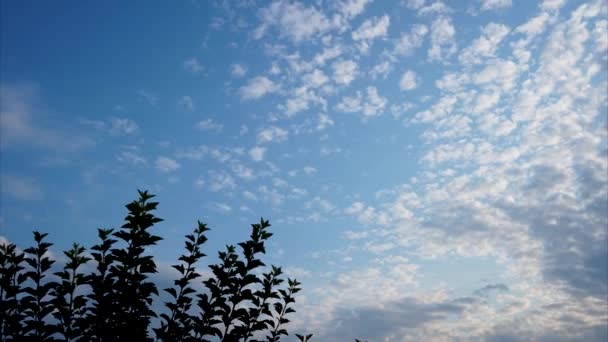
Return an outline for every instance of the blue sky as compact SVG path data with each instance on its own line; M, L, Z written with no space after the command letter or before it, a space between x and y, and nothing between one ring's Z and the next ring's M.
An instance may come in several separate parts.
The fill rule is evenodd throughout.
M352 335L375 341L432 340L603 340L607 331L608 146L606 122L608 23L605 1L562 1L477 0L448 2L421 0L391 1L348 0L286 1L249 1L117 2L82 3L2 1L0 65L0 168L1 174L0 237L24 246L30 243L33 228L49 232L59 251L75 241L93 245L97 227L118 227L137 189L150 189L160 200L158 233L165 238L154 251L165 275L182 248L183 238L199 219L211 225L208 263L216 260L214 251L247 238L249 225L262 216L271 220L275 234L268 250L268 263L280 264L304 283L293 328L314 332L320 341L337 341Z

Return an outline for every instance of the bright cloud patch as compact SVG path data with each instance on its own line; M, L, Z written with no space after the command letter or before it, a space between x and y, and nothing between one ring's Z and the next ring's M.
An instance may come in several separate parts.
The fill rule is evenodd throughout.
M222 130L223 126L223 125L217 122L216 122L212 119L206 119L202 120L197 123L197 128L201 130L208 131L214 131L218 132Z
M390 22L389 16L385 15L379 18L374 18L370 20L366 20L357 30L353 31L352 36L352 40L360 42L360 47L362 51L367 51L371 44L374 39L386 36L387 32Z
M403 90L411 90L416 88L417 87L416 74L414 71L409 70L405 72L404 72L400 80L399 85L400 89Z
M289 134L287 130L274 126L270 126L272 127L265 128L260 131L257 136L258 143L281 142L287 140Z
M182 166L175 160L167 157L161 156L156 159L155 163L155 167L159 170L163 172L173 172L179 169Z
M253 161L260 161L264 159L265 151L266 153L266 148L265 148L257 146L252 148L251 148L248 152L250 156Z
M430 36L431 42L431 46L427 53L430 60L440 60L451 55L456 51L455 42L455 29L450 18L442 16L434 20L431 25Z
M273 3L268 7L260 10L261 24L254 33L254 37L259 39L264 36L269 28L273 27L277 28L281 36L289 38L296 42L313 37L328 30L332 27L331 21L320 11L313 6L309 7L300 2L278 1Z
M358 71L358 67L357 63L351 60L344 60L346 61L341 61L333 63L333 68L334 72L333 77L334 81L339 84L345 84L347 85L353 81L357 75Z
M242 87L240 91L242 98L246 100L258 99L270 93L273 93L279 90L279 86L269 79L263 76L259 76L249 80L248 84Z
M484 11L498 9L507 8L511 7L512 3L512 0L481 0L481 10Z
M356 113L359 112L363 114L364 118L378 116L382 114L387 103L387 99L379 95L376 87L367 87L365 96L362 96L361 92L357 92L354 97L344 97L340 103L336 107L337 110L344 112Z

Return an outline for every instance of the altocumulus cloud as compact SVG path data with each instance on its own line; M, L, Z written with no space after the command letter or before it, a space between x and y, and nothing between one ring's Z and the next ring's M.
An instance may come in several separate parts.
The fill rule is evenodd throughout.
M158 193L164 217L182 217L182 211L201 214L227 242L233 240L233 227L244 227L254 214L272 218L277 240L269 249L269 262L282 264L291 275L305 278L290 332L311 332L318 341L332 342L358 338L376 341L603 341L607 340L608 169L606 124L608 24L605 0L515 2L508 0L430 1L410 0L389 2L362 0L312 1L285 0L256 2L187 3L211 16L203 36L166 31L154 37L180 39L190 45L188 55L172 56L168 67L152 54L146 55L157 68L133 99L134 89L110 84L125 97L108 104L93 95L90 112L63 114L63 103L73 103L72 93L44 104L45 91L34 84L1 84L2 201L26 213L33 200L50 198L48 214L88 223L79 210L116 188L127 189L140 182ZM64 192L75 198L81 190L82 203L69 202L69 213L62 206L64 193L52 193L53 176L60 173L77 184ZM24 226L19 210L2 212L2 229ZM167 238L155 253L171 261L180 245ZM38 161L42 157L68 160L51 166ZM22 69L6 61L10 80ZM176 82L154 77L174 73ZM190 26L189 16L174 15L180 21ZM165 272L161 281L169 284L171 273ZM113 117L107 114L110 108L120 108ZM5 16L26 21L27 15ZM176 199L180 205L163 205Z

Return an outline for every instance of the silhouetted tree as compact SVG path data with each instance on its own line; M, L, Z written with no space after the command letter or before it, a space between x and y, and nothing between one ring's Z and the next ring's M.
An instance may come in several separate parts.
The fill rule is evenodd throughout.
M64 252L67 260L63 270L54 274L61 280L52 289L51 293L52 299L51 303L54 308L53 315L58 321L58 332L63 336L66 341L72 341L83 335L83 331L87 325L85 321L86 307L87 300L85 296L77 293L80 287L87 284L87 276L77 270L91 259L83 255L86 248L74 243L72 249Z
M23 263L25 259L25 254L17 251L16 245L12 244L0 244L0 337L4 341L15 340L23 334L22 325L24 318L24 314L21 309L21 301L19 297L22 292L22 285L27 275L23 272L24 268Z
M202 250L209 228L199 221L193 233L186 235L185 253L178 258L179 262L172 266L180 274L171 287L163 289L171 298L165 303L166 311L158 314L151 309L154 299L159 297L157 287L149 278L157 269L152 255L148 254L149 247L156 245L162 238L151 233L151 227L163 220L153 215L159 203L150 201L154 196L145 191L138 191L139 198L125 206L129 212L121 229L98 229L99 243L91 247L90 258L83 246L76 243L64 253L66 260L59 272L49 273L55 262L48 251L52 244L45 241L47 235L34 231L35 245L20 252L15 244L0 243L0 341L50 341L54 340L69 341L204 341L217 340L229 342L276 342L287 335L288 314L294 313L295 296L301 289L297 279L287 279L287 287L281 267L273 266L265 272L259 272L265 265L260 256L266 253L265 243L273 234L268 231L270 223L263 219L253 225L249 239L238 244L239 253L235 246L227 245L225 251L218 253L219 262L209 266L213 275L199 283L203 286L202 293L196 290L196 281L202 277L197 265L205 255ZM313 335L295 335L300 342L308 342ZM151 319L160 317L160 327L151 328ZM83 272L91 260L95 265L91 272Z

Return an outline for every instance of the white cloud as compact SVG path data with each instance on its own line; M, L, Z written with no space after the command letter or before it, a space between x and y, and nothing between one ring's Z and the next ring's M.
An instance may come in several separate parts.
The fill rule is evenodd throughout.
M173 172L179 169L182 166L175 160L167 157L161 156L156 159L155 164L156 169L161 170L159 171L170 173L168 172Z
M515 86L515 82L521 70L519 66L512 61L498 59L488 63L486 67L473 76L473 83L481 85L490 84L494 84L500 87L504 91L510 90Z
M201 130L208 131L210 131L221 132L223 128L222 124L217 122L210 118L209 118L202 120L197 123L197 128Z
M608 35L604 34L608 31L608 20L602 20L595 23L593 34L595 39L596 51L602 53L606 53L606 50L608 50Z
M194 186L198 189L202 189L204 187L205 183L204 177L200 176L194 181Z
M484 11L499 9L508 8L512 6L512 0L481 0L481 10Z
M416 88L417 86L417 77L415 72L411 70L407 70L402 76L400 82L399 81L399 86L401 90L412 90Z
M270 69L268 71L270 75L274 75L275 76L280 74L281 73L281 69L280 68L277 64L276 62L273 62Z
M448 57L456 51L455 40L455 29L450 18L449 17L441 16L433 21L431 25L430 36L431 42L431 46L428 51L428 56L431 61L438 60L442 60L447 57Z
M365 52L369 49L373 40L380 37L385 37L389 26L390 22L388 15L384 15L378 19L378 17L370 19L364 21L358 29L352 32L352 39L356 42L360 42L359 46L362 51Z
M360 112L364 115L364 119L366 118L378 116L382 114L387 103L387 99L379 95L376 87L370 86L366 88L366 95L364 99L359 91L357 91L355 97L344 97L341 102L336 105L336 109L343 112Z
M197 160L201 160L210 153L210 149L209 147L205 145L201 145L201 146L192 147L183 149L177 152L177 158L180 158L197 161Z
M346 60L344 61L340 61L336 62L332 65L334 72L333 78L336 83L340 84L344 84L348 85L356 78L358 71L358 66L356 62L351 60Z
M363 106L363 114L368 117L378 116L382 114L387 102L387 99L379 95L376 87L371 86L367 88L367 100Z
M551 11L555 11L559 9L566 1L564 0L544 0L541 5L541 8L545 10Z
M208 184L209 182L209 189L214 192L225 190L231 190L236 188L236 183L231 175L227 173L221 172L209 171Z
M116 157L118 161L134 165L145 164L147 163L147 160L143 157L137 153L137 149L126 149L122 151Z
M336 206L326 199L324 199L318 196L315 196L314 198L309 201L305 203L305 207L311 209L316 209L316 210L326 214L329 213L333 212L336 208Z
M549 15L546 13L541 13L541 14L531 19L525 23L519 26L514 31L518 33L523 33L529 36L529 37L533 37L539 34L544 31L549 20Z
M298 267L286 267L285 270L285 274L290 277L299 279L308 278L312 276L312 275L311 271Z
M268 94L276 92L280 89L279 85L275 83L271 80L263 76L258 76L249 80L248 84L240 88L240 93L242 98L246 100L258 99Z
M593 26L606 12L602 1L572 5L572 16L560 12L560 20L545 27L552 30L527 47L535 58L533 63L522 65L500 48L498 57L482 58L474 70L467 65L452 64L437 84L442 92L433 103L422 101L416 119L424 136L434 136L420 162L422 169L412 181L386 190L369 204L355 198L345 213L358 219L364 227L343 234L349 239L343 248L381 254L363 256L373 267L350 269L339 252L331 255L333 273L315 289L315 298L303 306L313 310L302 325L317 331L316 337L324 341L339 341L346 334L375 341L442 340L604 340L606 333L606 287L607 224L606 207L608 163L606 159L606 139L605 124L606 80L597 76L605 62L605 54L597 54ZM474 275L489 283L475 284L476 288L456 292L448 277L445 284L430 290L426 284L432 271L423 270L424 277L417 278L417 266L407 262L412 256L436 264L455 265L472 260L490 260L491 275ZM468 127L469 135L453 135L454 127ZM361 107L364 96L358 95L355 107ZM473 114L475 106L491 108ZM377 280L391 278L390 283Z
M270 203L270 205L274 207L278 207L282 205L286 199L286 195L281 191L281 192L276 189L270 189L266 186L263 185L258 188L259 197L261 197L263 201Z
M112 135L129 135L137 133L139 131L139 127L134 120L127 118L121 118L111 117L109 122L98 120L83 119L79 119L79 123L95 128L97 130L102 131L108 133Z
M253 193L249 191L243 191L243 197L247 199L248 200L252 201L256 201L257 199L256 195Z
M150 105L154 107L158 106L158 97L155 95L147 91L143 90L139 90L136 92L138 96Z
M289 132L279 127L275 126L270 127L260 130L257 135L257 139L258 143L281 142L287 140Z
M311 103L316 103L325 106L326 102L322 97L316 95L315 91L311 90L307 86L303 86L295 89L293 93L293 97L289 98L286 102L285 107L285 111L288 117L290 117L299 112L309 109ZM317 79L316 81L322 81Z
M194 101L193 101L192 97L185 95L181 97L180 97L177 104L180 109L184 111L191 112L195 109Z
M478 125L479 129L489 135L499 137L506 136L512 132L516 128L516 124L511 120L490 112L491 113L486 113L479 118Z
M209 149L209 155L213 158L221 163L225 163L231 160L232 158L231 152L235 152L229 149L211 148L213 149Z
M182 63L182 67L189 72L194 74L201 73L204 69L198 60L198 59L193 57L187 60L186 60Z
M440 98L438 102L434 104L428 109L424 110L420 112L416 113L413 121L416 122L429 123L435 120L440 119L448 115L452 112L454 107L458 101L458 98L454 96L445 96Z
M210 204L210 209L217 212L222 213L228 213L232 211L232 207L226 203L214 202Z
M261 161L264 159L265 151L266 153L266 148L258 146L251 148L248 152L249 155L253 161Z
M339 12L348 19L352 19L362 13L367 5L372 1L370 0L344 0L339 2Z
M317 169L315 167L309 166L307 166L303 168L304 173L308 175L311 175L317 172Z
M327 156L340 153L343 150L339 147L334 147L334 148L323 146L325 147L321 147L320 152L321 155L323 156Z
M266 34L269 28L275 27L278 29L280 37L288 38L297 43L303 40L312 38L329 30L334 26L330 20L320 11L313 6L308 7L299 2L283 1L277 1L272 3L269 7L261 9L259 15L262 23L253 33L254 39L260 39Z
M336 105L336 109L342 112L346 112L350 113L355 112L360 112L362 109L361 101L362 99L361 94L358 90L355 95L357 96L352 97L346 96L343 98L341 102Z
M245 76L247 72L247 68L244 65L240 64L232 64L230 70L231 74L236 77L241 77Z
M374 80L380 77L381 77L385 80L387 76L392 69L392 64L388 61L383 61L376 65L371 69L369 73L372 77Z
M306 85L310 87L315 88L321 86L326 83L329 79L321 70L317 69L316 69L311 72L303 76L303 80Z
M342 54L342 47L339 45L334 45L336 46L327 47L321 52L316 54L313 59L315 63L319 65L319 66L323 66L328 61L336 58Z
M237 163L232 165L232 170L237 177L247 180L252 180L250 179L256 178L252 169L243 165L239 163Z
M440 14L444 14L448 13L452 11L452 9L446 5L441 1L436 1L426 6L419 8L417 14L422 16L423 15Z
M492 108L497 104L500 99L500 93L497 91L493 91L491 92L484 92L478 95L473 110L476 113L482 113Z
M408 8L415 10L417 10L421 8L425 5L426 0L406 0L402 2Z
M440 79L438 79L435 83L438 89L445 91L454 92L462 90L463 86L464 86L470 82L470 76L466 73L447 73Z
M123 134L127 135L136 133L139 129L137 124L133 120L126 118L112 118L110 122L110 134Z
M420 24L415 24L409 33L403 33L400 38L395 45L395 53L402 55L411 55L415 50L421 46L424 41L425 36L428 34L428 30L427 26Z
M321 112L318 116L317 130L319 130L320 131L325 129L334 125L334 121L327 115L322 113Z
M482 62L483 58L494 57L497 49L501 41L507 36L511 29L503 24L491 23L481 28L482 36L473 41L471 45L461 51L459 57L460 63L471 64L477 64Z
M58 129L44 126L42 122L47 121L40 113L49 110L35 106L39 101L39 87L31 82L12 85L0 84L0 148L7 148L16 145L26 145L66 152L75 152L94 145L94 141L82 135L77 131ZM100 122L105 127L106 123Z

